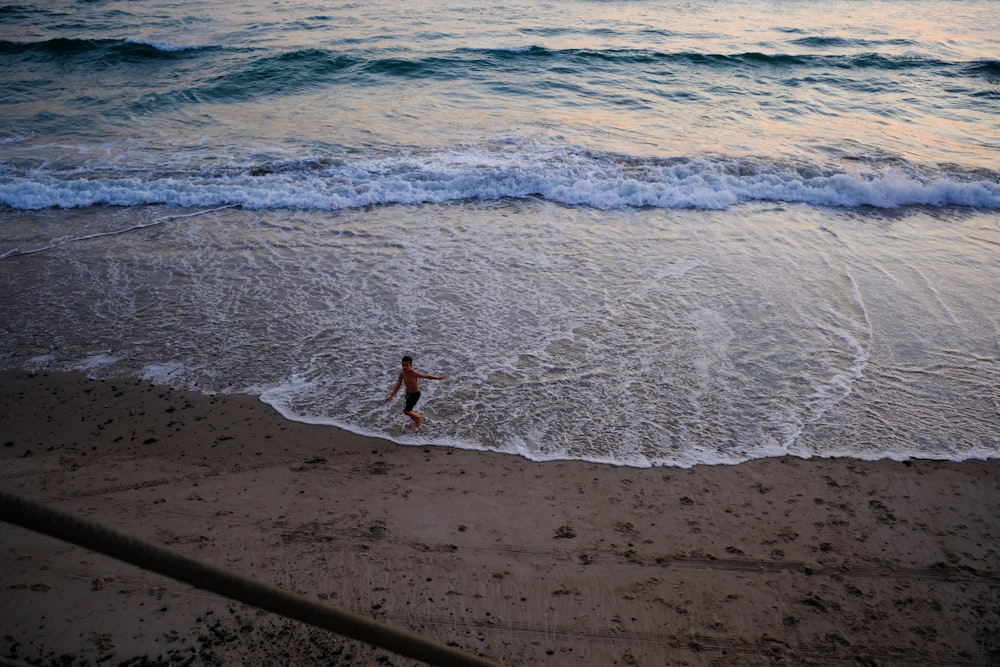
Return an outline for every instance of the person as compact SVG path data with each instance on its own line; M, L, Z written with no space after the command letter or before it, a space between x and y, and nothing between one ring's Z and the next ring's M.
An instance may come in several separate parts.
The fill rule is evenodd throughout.
M405 400L403 412L413 420L413 429L419 429L423 416L415 412L414 408L420 397L419 379L443 380L446 376L436 376L422 373L413 369L411 356L403 356L402 361L402 368L395 385L385 402L391 401L401 387L405 385Z

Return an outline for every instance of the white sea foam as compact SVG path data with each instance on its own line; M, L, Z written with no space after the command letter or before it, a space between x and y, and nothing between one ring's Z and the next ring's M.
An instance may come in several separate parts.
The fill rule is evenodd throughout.
M139 370L138 375L141 379L157 384L162 384L169 385L176 381L178 375L182 374L184 370L184 364L177 362L169 363L149 363Z
M26 367L33 369L47 366L56 362L58 358L54 353L47 353L34 356L29 359L25 362Z
M914 205L1000 208L1000 176L992 174L971 175L944 171L921 173L896 168L856 172L806 172L780 164L708 159L649 161L526 146L514 152L466 150L340 163L319 168L310 163L298 168L195 171L163 177L153 173L140 177L132 169L120 176L92 175L77 170L65 175L41 172L0 177L0 204L20 209L77 208L101 204L123 206L154 204L194 207L237 205L250 209L340 210L373 205L434 203L479 199L540 196L555 202L607 210L637 207L723 209L748 201L798 202L824 206L895 208Z
M122 357L111 352L103 353L93 354L82 359L78 360L70 365L70 370L91 373L122 362Z
M199 46L174 44L169 42L155 40L129 37L124 40L127 43L149 46L163 52L176 52L201 49L205 47Z

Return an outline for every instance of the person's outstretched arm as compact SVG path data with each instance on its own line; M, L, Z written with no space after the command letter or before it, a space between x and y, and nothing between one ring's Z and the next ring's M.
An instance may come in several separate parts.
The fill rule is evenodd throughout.
M403 376L401 372L394 387L389 395L385 400L385 402L389 402L396 394L402 385Z

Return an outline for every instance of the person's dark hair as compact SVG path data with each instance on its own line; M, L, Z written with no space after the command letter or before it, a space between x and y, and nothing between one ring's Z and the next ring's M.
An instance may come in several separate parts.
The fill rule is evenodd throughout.
M412 357L408 355L402 357L402 362L405 363L411 363L412 365Z

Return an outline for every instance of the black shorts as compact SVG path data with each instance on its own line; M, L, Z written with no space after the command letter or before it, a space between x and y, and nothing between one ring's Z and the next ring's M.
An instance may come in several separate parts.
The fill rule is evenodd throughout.
M410 393L406 393L405 398L405 403L403 412L406 413L411 412L417 403L421 395L421 391Z

